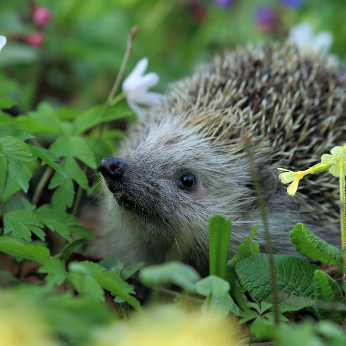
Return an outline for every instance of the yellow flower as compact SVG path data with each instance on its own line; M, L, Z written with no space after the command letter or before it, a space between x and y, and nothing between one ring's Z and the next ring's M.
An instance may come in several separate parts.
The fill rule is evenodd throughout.
M343 147L339 146L337 146L332 149L331 150L331 155L329 154L325 154L321 156L321 162L326 162L331 164L331 166L329 169L329 171L333 176L338 177L340 176L340 169L339 164L340 166L340 161L342 161L343 151Z
M219 321L203 316L200 311L188 311L172 306L161 306L148 309L145 314L138 314L133 317L131 316L130 323L124 322L117 322L104 329L98 330L95 336L93 345L98 346L199 346L230 346L235 344L237 327L234 326L232 335L231 320L225 318Z
M282 183L286 184L287 183L292 183L288 186L287 191L289 195L294 195L296 192L298 187L299 181L300 180L306 175L312 173L311 169L307 169L309 170L295 172L281 168L278 168L278 170L282 170L286 172L280 174L279 177L280 178Z

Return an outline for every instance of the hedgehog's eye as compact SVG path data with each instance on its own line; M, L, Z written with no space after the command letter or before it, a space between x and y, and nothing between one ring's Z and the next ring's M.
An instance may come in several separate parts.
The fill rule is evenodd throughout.
M186 189L191 189L195 186L196 180L194 176L190 173L185 173L179 178L179 182L181 186L182 187Z

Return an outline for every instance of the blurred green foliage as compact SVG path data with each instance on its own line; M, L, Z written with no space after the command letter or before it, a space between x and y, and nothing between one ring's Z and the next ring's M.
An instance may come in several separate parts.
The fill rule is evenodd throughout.
M0 95L11 97L19 102L20 108L24 112L34 109L40 101L47 100L54 106L71 106L83 109L104 101L107 96L118 71L125 51L127 34L133 25L138 24L138 33L134 43L133 52L126 70L125 75L130 72L137 61L146 55L150 62L148 70L157 72L161 78L158 91L165 91L170 83L185 75L190 74L197 65L209 59L216 53L221 52L225 49L233 49L236 45L267 40L281 40L285 38L290 27L303 20L311 21L315 31L330 30L334 36L333 53L339 55L342 61L346 62L346 47L345 43L346 31L346 8L344 0L312 0L300 1L301 6L287 6L283 0L241 0L229 1L228 6L220 7L220 1L204 0L99 0L82 1L78 0L37 0L34 4L50 9L52 16L51 21L41 30L43 41L39 48L28 44L28 37L39 30L34 24L30 5L32 1L16 0L1 0L0 5L0 34L6 36L8 42L0 54ZM277 15L277 24L268 30L262 29L256 25L255 17L258 6L270 6Z

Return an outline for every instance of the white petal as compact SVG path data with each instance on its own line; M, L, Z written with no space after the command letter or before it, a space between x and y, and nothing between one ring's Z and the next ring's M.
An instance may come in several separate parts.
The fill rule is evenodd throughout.
M159 81L159 77L157 73L151 72L141 77L137 80L136 85L135 91L142 92L147 90L156 85Z
M307 43L311 40L313 34L313 30L311 24L308 22L302 22L292 27L289 32L289 39L291 43L295 44L300 47L301 46Z
M130 101L130 100L126 100L128 101L129 108L130 107L135 114L139 117L143 118L144 116L145 115L143 110L133 102Z
M312 41L313 50L316 52L320 52L322 54L327 54L329 51L333 41L333 36L330 32L326 31L322 31L324 32L321 32L314 37Z
M123 82L122 87L123 85L123 91L125 91L127 89L131 89L132 85L132 84L136 83L136 80L142 76L147 68L148 64L148 59L145 57L138 62L132 71L125 79Z
M160 101L164 100L164 98L165 98L163 94L154 92L145 92L147 93L142 93L135 95L131 95L131 98L129 98L137 103L145 105L153 105Z
M0 36L0 52L2 48L3 48L6 43L6 37L1 35Z

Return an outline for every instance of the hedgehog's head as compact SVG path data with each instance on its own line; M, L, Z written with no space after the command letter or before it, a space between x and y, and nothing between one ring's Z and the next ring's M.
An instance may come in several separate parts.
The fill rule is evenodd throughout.
M131 228L154 242L159 241L161 249L176 244L180 252L185 248L190 248L191 242L195 241L206 247L208 243L208 223L211 216L221 214L231 218L233 223L244 219L244 213L251 210L251 205L256 205L247 157L241 151L231 154L223 144L219 144L199 131L199 127L169 117L159 122L152 122L144 132L138 125L130 130L130 135L138 132L146 134L135 142L133 135L120 148L121 157L107 157L103 159L98 169L102 173L109 196L116 208L118 215L114 221L116 227L120 227L119 223L126 223L126 230L131 223ZM263 173L272 176L269 170L263 167ZM273 190L268 182L267 192ZM123 152L125 147L129 152Z

